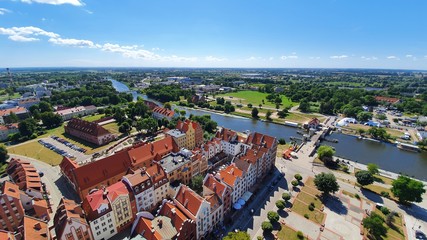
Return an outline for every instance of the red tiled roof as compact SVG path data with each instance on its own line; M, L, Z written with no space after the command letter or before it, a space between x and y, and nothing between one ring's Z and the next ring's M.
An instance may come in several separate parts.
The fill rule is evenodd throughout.
M13 112L13 113L18 114L16 113L27 112L29 111L25 108L23 107L15 107L15 108L0 110L0 117L6 116Z
M159 107L154 107L152 111L156 113L160 114L167 117L171 117L172 118L175 114L175 112L171 110L165 108Z
M234 187L235 182L238 177L241 178L243 174L243 172L234 165L232 164L226 168L220 171L219 172L220 177L222 181L223 181L228 185L232 187Z
M188 219L183 212L178 209L174 204L169 202L165 202L161 207L159 211L159 215L165 216L170 218L172 222L173 225L178 232L180 232L180 228L181 228L184 222L184 221L188 220Z
M396 103L401 100L398 98L387 97L381 96L375 96L376 101L385 102L394 103Z
M221 206L222 203L220 197L215 193L207 196L205 196L206 202L207 200L210 204L211 210L211 212L214 212L217 208Z
M155 231L152 225L151 220L141 217L138 222L135 228L135 232L142 234L145 239L148 240L162 240L162 237L159 232Z
M163 168L162 168L160 164L156 163L152 165L154 166L148 167L146 171L147 173L150 177L153 183L154 184L160 182L164 179L167 179L167 175Z
M23 239L40 240L44 240L48 239L48 235L49 235L47 223L34 218L28 216L24 216L22 224L23 232Z
M90 194L85 197L82 203L82 207L87 215L87 219L90 220L96 219L98 217L98 213L97 210L101 205L105 204L109 206L109 202L107 198L107 193L104 194L104 188ZM111 211L111 207L109 210Z
M114 202L117 197L124 195L129 195L129 192L124 183L120 181L111 185L106 188L108 192L108 197L112 203L113 202Z
M0 131L7 131L11 129L18 129L18 125L17 123L13 123L13 124L4 125L0 125Z
M87 225L85 218L84 219L83 209L77 204L72 200L62 198L59 204L54 217L54 224L56 236L59 238L61 237L63 232L65 229L67 221L71 221L73 220L79 222L79 223Z
M230 142L236 135L237 137L237 133L234 131L226 128L222 128L220 132L219 130L216 134L216 138L218 138L224 141Z
M266 135L264 135L260 133L255 132L251 134L248 137L246 142L249 144L253 144L265 147L270 148L272 147L276 140L276 138Z
M69 128L77 130L96 137L103 136L111 133L103 127L94 122L90 122L80 119L76 118L72 118L65 127L66 129Z
M25 190L29 188L37 190L41 190L42 186L41 179L37 171L32 164L28 161L12 158L9 163L7 168L7 172L15 183L23 190Z
M180 187L175 197L176 200L184 207L190 211L193 216L196 216L200 208L203 201L203 198L196 193L191 189L185 185L180 185Z
M2 193L6 195L16 199L20 199L20 191L18 186L8 181L5 181L2 186L2 190L1 188Z
M224 196L223 195L226 189L226 186L216 179L213 175L209 174L208 175L205 182L204 181L204 186L206 186L206 187L220 196Z
M0 239L5 240L14 240L16 239L13 233L11 232L6 231L4 230L0 230Z

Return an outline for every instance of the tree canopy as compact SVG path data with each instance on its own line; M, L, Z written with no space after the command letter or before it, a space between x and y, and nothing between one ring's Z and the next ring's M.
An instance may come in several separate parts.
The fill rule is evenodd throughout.
M339 190L339 186L335 177L334 174L330 173L325 173L323 172L315 176L314 182L317 189L327 195L330 193L334 193L338 191Z
M243 231L239 231L235 232L236 231L230 231L225 237L224 236L222 240L250 240L250 236L247 232Z
M367 170L373 175L377 174L379 173L379 169L378 165L373 163L369 163L368 165L367 163Z
M252 118L259 118L258 114L259 112L257 108L255 107L253 108L252 109L251 114Z
M4 163L6 161L8 157L8 153L6 147L4 145L0 145L0 163Z
M358 183L363 186L371 184L374 182L374 178L370 171L362 170L357 172L356 172L355 176L357 180Z
M335 152L332 147L324 145L323 145L319 147L317 151L318 157L322 160L330 160L335 153Z
M421 202L422 200L422 196L426 191L424 188L424 184L421 182L402 175L392 182L392 186L391 191L392 192L394 196L398 198L400 202L406 203L407 202Z
M367 229L370 234L376 239L382 239L381 235L382 236L386 236L387 232L387 230L385 226L383 225L384 221L384 219L379 215L374 212L372 212L370 216L367 217L362 220L363 226L363 227Z

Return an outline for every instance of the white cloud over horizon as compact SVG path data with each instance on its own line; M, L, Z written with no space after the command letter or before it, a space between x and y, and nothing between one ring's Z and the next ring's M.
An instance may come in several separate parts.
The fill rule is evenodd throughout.
M335 56L330 56L331 59L344 59L349 57L346 55L333 55Z
M298 59L298 56L296 55L291 55L287 56L281 56L280 58L281 60L294 59Z
M389 56L388 55L387 59L395 60L399 60L401 59L393 55Z
M3 15L7 13L11 13L12 11L8 9L4 8L0 8L0 15Z
M211 56L206 56L205 59L206 61L211 62L221 62L229 60L226 58L222 58Z
M30 4L33 3L47 4L54 5L58 5L69 4L75 6L83 6L85 5L82 1L78 0L22 0L20 1L26 3Z

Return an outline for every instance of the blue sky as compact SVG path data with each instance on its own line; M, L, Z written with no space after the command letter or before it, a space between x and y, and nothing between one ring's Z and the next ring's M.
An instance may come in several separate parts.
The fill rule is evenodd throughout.
M427 21L425 17L427 1L421 0L263 0L120 0L0 0L0 67L98 66L137 67L274 67L379 68L418 69L427 70Z

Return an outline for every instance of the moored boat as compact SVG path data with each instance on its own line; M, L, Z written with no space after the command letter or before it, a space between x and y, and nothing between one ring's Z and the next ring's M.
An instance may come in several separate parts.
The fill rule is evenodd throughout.
M420 150L420 148L418 146L410 144L404 143L403 143L396 141L396 145L399 149L408 151L419 152Z

